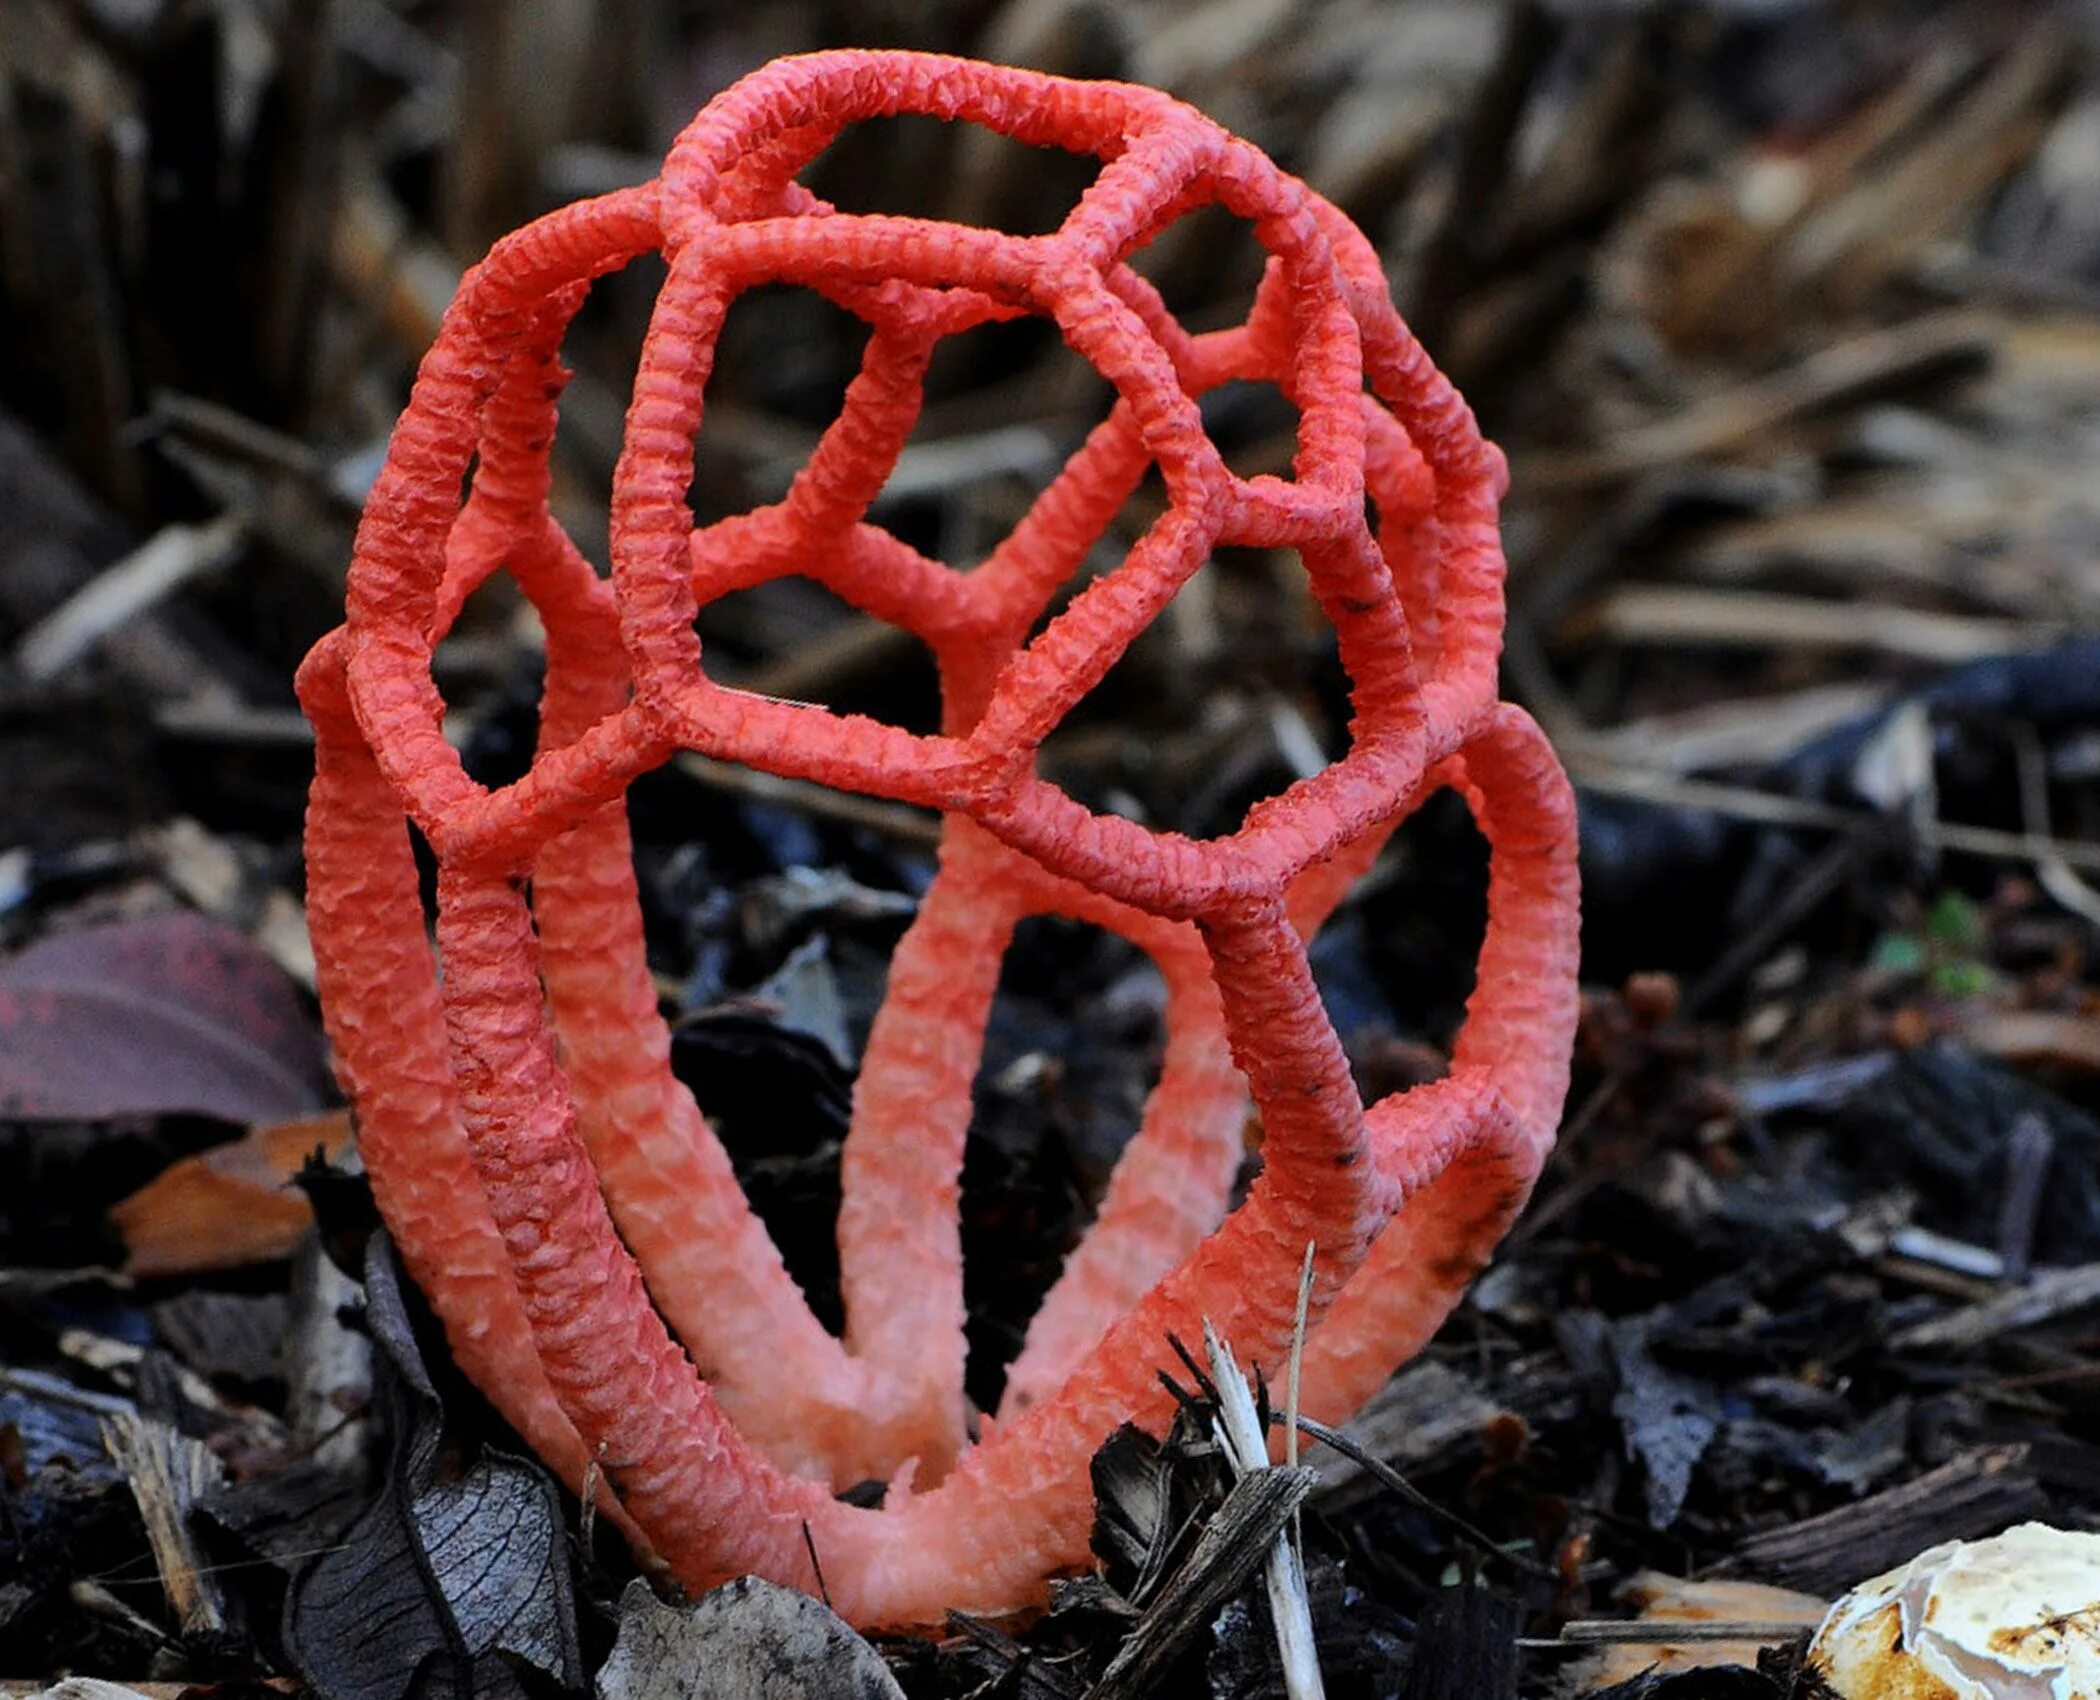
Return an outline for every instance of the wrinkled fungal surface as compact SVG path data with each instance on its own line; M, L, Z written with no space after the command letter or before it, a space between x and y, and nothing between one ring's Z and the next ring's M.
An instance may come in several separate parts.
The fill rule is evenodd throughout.
M1984 1541L1942 1543L1897 1569L1862 1584L1834 1604L1816 1636L1806 1662L1838 1700L2091 1700L2100 1693L2100 1535L2028 1522Z
M1119 1422L1163 1423L1169 1334L1196 1339L1207 1316L1254 1363L1280 1364L1307 1245L1315 1248L1306 1405L1340 1419L1429 1337L1524 1202L1552 1138L1575 1017L1576 885L1571 795L1536 726L1496 697L1504 463L1396 315L1372 247L1334 208L1197 112L1155 92L907 53L837 52L775 62L720 95L679 136L657 180L560 210L500 241L464 281L417 379L359 529L344 626L316 647L299 681L319 742L308 829L310 916L329 1030L377 1201L466 1370L570 1487L591 1481L646 1560L691 1589L744 1573L813 1588L862 1625L1025 1607L1088 1550L1088 1457ZM644 950L622 791L679 749L942 812L940 871L897 955L857 1082L838 1233L847 1329L836 1338L813 1319L689 1095L675 1081ZM966 1409L957 1195L974 1073L1004 945L1020 918L1050 913L1113 929L1158 961L1170 995L1164 1070L1092 1228L1035 1319L995 1415ZM1035 771L1039 744L1219 545L1293 549L1337 635L1354 709L1346 754L1203 843L1090 812ZM1490 920L1448 1077L1365 1107L1313 984L1304 942L1403 818L1440 787L1463 794L1491 848ZM917 417L927 363L943 337L1037 314L1114 387L1115 406L984 562L953 572L865 519ZM784 499L701 527L686 506L715 336L738 293L774 281L816 289L869 327L861 371ZM708 676L693 619L710 599L784 575L806 576L927 644L940 665L944 722L935 736L727 689ZM849 123L923 113L1098 158L1100 173L1058 230L1041 237L831 210L795 180ZM547 510L562 335L593 280L652 250L669 264L638 369L611 501L612 576L599 579ZM493 792L471 781L444 735L430 658L468 593L502 570L542 615L548 656L537 758L524 778ZM1246 323L1190 335L1126 260L1169 223L1213 202L1250 224L1269 260ZM1236 477L1204 431L1196 398L1232 378L1275 383L1300 415L1293 477ZM1042 618L1151 468L1168 501L1123 561ZM1228 1215L1249 1096L1263 1126L1263 1173ZM434 954L410 849L411 822L438 860ZM879 1511L839 1503L833 1489L874 1477L892 1484Z

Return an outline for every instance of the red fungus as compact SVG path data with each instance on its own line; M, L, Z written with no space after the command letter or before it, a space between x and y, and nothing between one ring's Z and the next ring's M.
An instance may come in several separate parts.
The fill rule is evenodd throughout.
M1431 1334L1523 1203L1547 1149L1566 1085L1577 951L1573 813L1564 777L1532 722L1496 698L1504 463L1398 319L1370 244L1332 207L1196 112L1156 92L898 52L838 52L775 62L714 99L677 141L657 181L558 211L501 241L463 283L420 373L359 530L344 627L319 645L300 675L320 752L308 826L310 916L330 1031L377 1201L467 1371L571 1485L598 1466L607 1504L644 1554L692 1589L747 1571L826 1589L854 1622L905 1625L1026 1605L1088 1549L1090 1455L1118 1422L1162 1423L1168 1335L1197 1338L1205 1317L1272 1371L1287 1351L1304 1248L1315 1246L1306 1408L1339 1420ZM838 1229L846 1337L816 1323L668 1062L668 1039L645 963L622 791L679 748L943 812L940 871L897 955L855 1092ZM999 1413L968 1441L957 1192L972 1086L1001 955L1017 921L1049 913L1113 929L1159 962L1169 993L1166 1064L1093 1228L1034 1321ZM1035 773L1035 749L1219 544L1295 548L1338 638L1354 707L1348 754L1205 843L1091 813ZM1314 986L1303 942L1409 811L1446 786L1464 795L1491 849L1488 937L1448 1078L1364 1107ZM1025 313L1044 316L1117 390L1115 407L984 564L959 575L864 520L917 416L926 364L940 338ZM863 366L806 468L773 506L697 529L685 503L715 336L737 293L772 280L815 288L870 326ZM793 573L922 638L940 664L944 724L933 737L723 688L705 673L693 617L710 599ZM965 121L1104 161L1060 229L1040 238L829 209L794 180L846 123L905 112ZM561 338L591 280L650 250L669 262L638 372L613 494L611 582L598 579L547 512ZM469 592L498 569L511 572L543 616L548 648L539 755L523 779L492 793L470 780L444 738L430 655ZM1125 261L1174 218L1213 202L1248 222L1270 258L1246 324L1191 336ZM1275 382L1301 415L1293 478L1235 477L1203 430L1195 398L1232 378ZM1151 467L1169 502L1124 562L1027 635ZM1227 1214L1247 1095L1262 1116L1264 1168L1245 1204ZM410 849L411 821L437 856L436 973ZM849 1508L831 1490L872 1476L892 1482L885 1510Z

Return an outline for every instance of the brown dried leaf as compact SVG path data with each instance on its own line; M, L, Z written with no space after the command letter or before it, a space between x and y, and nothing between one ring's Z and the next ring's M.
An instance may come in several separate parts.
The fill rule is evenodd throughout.
M313 1220L307 1199L290 1182L317 1148L333 1162L347 1151L350 1134L347 1110L258 1126L239 1139L182 1160L112 1208L111 1218L128 1248L127 1270L137 1276L164 1276L224 1269L288 1256Z
M1806 1631L1817 1627L1827 1609L1827 1601L1794 1591L1737 1579L1687 1580L1644 1571L1631 1579L1622 1596L1640 1607L1640 1620L1658 1625L1654 1641L1613 1646L1584 1675L1583 1688L1596 1690L1629 1681L1650 1669L1668 1672L1735 1665L1755 1667L1760 1646L1757 1641L1688 1643L1671 1641L1669 1625L1725 1623L1787 1624Z

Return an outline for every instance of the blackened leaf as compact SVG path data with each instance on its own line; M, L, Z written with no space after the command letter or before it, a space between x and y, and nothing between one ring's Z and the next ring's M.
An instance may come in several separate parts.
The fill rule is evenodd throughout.
M390 1247L376 1236L365 1262L368 1316L383 1366L381 1392L393 1437L390 1479L337 1547L300 1572L286 1596L284 1639L301 1671L323 1700L402 1700L423 1672L433 1691L503 1700L523 1694L514 1660L536 1667L565 1689L581 1683L573 1594L558 1497L546 1474L525 1461L488 1455L454 1482L436 1480L443 1443L443 1411L415 1344Z
M192 1113L240 1123L285 1119L319 1107L326 1079L319 1036L295 986L271 960L233 928L187 912L47 936L0 966L0 1116L105 1120L122 1116Z
M1663 1367L1648 1353L1646 1323L1638 1319L1613 1323L1608 1339L1620 1382L1611 1407L1620 1424L1629 1454L1639 1460L1646 1472L1646 1510L1651 1527L1661 1530L1675 1522L1690 1486L1693 1471L1713 1439L1720 1422L1720 1400L1709 1385Z
M734 1155L747 1159L802 1155L843 1138L850 1111L852 1078L820 1040L782 1025L769 1011L749 1005L720 1005L681 1021L672 1034L672 1065Z
M672 1035L672 1068L689 1088L730 1154L748 1198L823 1325L835 1331L844 1327L837 1257L840 1149L849 1118L853 1078L821 1040L782 1026L770 1013L753 1005L726 1004L701 1012L678 1024Z
M289 1306L284 1294L247 1295L192 1289L150 1308L155 1331L190 1367L206 1375L252 1382L282 1379L282 1361Z
M1826 1481L1862 1495L1901 1468L1907 1456L1912 1407L1909 1397L1899 1397L1850 1427L1834 1431L1826 1430L1819 1438L1816 1465Z
M561 1506L545 1473L521 1460L489 1455L457 1483L434 1485L416 1498L415 1526L445 1604L470 1654L504 1651L557 1678L574 1680L578 1661L568 1565L560 1524Z
M1516 1632L1520 1611L1514 1598L1481 1588L1465 1586L1445 1589L1430 1598L1421 1614L1408 1680L1400 1692L1404 1700L1516 1700L1518 1671Z
M623 1593L617 1643L597 1679L598 1700L903 1700L903 1692L879 1654L821 1602L800 1592L745 1577L680 1607L663 1603L639 1580Z
M367 1509L368 1492L356 1474L317 1462L304 1461L222 1487L201 1503L200 1513L262 1558L293 1577L319 1553L335 1547Z

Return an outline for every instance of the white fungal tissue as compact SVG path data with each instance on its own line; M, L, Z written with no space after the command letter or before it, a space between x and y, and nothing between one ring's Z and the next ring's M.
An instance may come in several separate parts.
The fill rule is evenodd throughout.
M1859 1587L1832 1606L1811 1647L1809 1665L1841 1700L2100 1700L2100 1536L2029 1523L1982 1542L1948 1542Z

